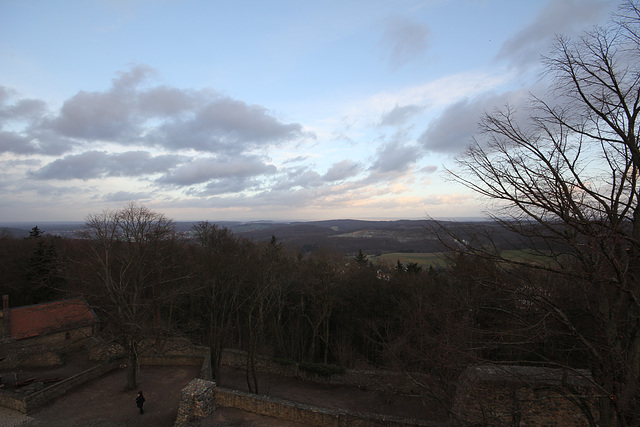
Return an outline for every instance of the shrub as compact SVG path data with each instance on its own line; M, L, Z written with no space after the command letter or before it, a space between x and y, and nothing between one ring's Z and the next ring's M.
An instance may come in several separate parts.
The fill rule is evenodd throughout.
M290 366L295 365L295 361L293 359L287 358L280 358L276 357L272 360L276 363L282 366Z
M304 362L299 364L299 369L310 373L319 375L325 377L329 377L333 375L339 374L341 375L345 373L346 369L341 366L331 364L309 363Z

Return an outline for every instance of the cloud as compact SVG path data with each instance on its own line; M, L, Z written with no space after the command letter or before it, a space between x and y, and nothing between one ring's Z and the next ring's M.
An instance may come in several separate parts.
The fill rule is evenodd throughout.
M421 169L420 168L420 172L427 174L431 174L435 173L438 169L438 166L434 165L429 165L427 166L426 166Z
M118 202L139 201L148 199L151 195L149 193L145 193L137 192L137 193L125 191L120 191L112 193L108 193L102 196L102 200L106 202Z
M148 117L169 118L179 119L182 116L187 115L197 110L198 106L207 102L207 99L214 99L219 96L215 91L204 89L197 91L186 89L180 89L164 85L160 85L149 89L145 91L140 92L137 97L137 105L140 112Z
M401 17L393 17L388 22L382 37L380 44L386 52L390 66L394 69L400 68L411 61L424 56L428 48L428 40L430 33L429 27L425 24L413 21L407 18Z
M242 176L231 176L213 180L207 183L204 189L193 189L187 193L199 197L235 194L241 195L240 198L243 198L242 194L247 190L260 186L259 181ZM226 200L230 200L227 197Z
M201 152L236 154L259 148L267 148L289 141L314 136L303 130L302 124L282 122L265 107L226 97L211 89L181 89L165 85L153 86L149 82L156 73L149 66L139 65L118 73L106 91L80 91L64 101L59 111L50 111L42 100L22 99L10 103L14 94L9 88L0 87L0 131L5 127L4 134L0 136L0 150L5 152L59 155L79 147L104 142L124 146L142 146L164 148L172 150L193 150Z
M59 203L69 199L74 198L79 195L90 195L95 189L91 187L81 186L58 186L39 182L35 183L29 181L20 187L20 191L26 193L33 192L45 199L53 198Z
M322 178L326 181L331 182L343 180L350 178L357 175L360 171L360 166L359 164L347 159L337 163L333 164Z
M383 126L398 126L403 124L410 120L416 115L424 110L424 107L416 105L408 105L400 107L396 104L395 108L388 112L383 114L378 125Z
M401 173L407 171L411 165L415 163L421 156L421 150L415 145L402 142L399 139L385 144L380 147L377 152L376 159L371 166L370 170L380 173L396 172Z
M40 118L46 111L46 104L44 101L35 99L20 99L13 103L9 103L15 92L8 88L0 86L0 129L8 123L12 121L24 121L31 122Z
M153 70L147 66L142 65L117 73L117 77L112 80L112 86L107 92L91 92L81 91L69 99L65 101L57 117L52 120L47 127L63 136L88 140L104 140L127 143L138 134L142 119L137 106L138 86L154 74Z
M132 66L130 69L116 72L116 77L112 79L112 85L115 92L123 93L123 92L135 89L150 78L156 75L157 73L153 68L147 65L142 64L140 65Z
M187 163L182 164L177 168L169 172L157 181L163 183L185 186L209 182L209 181L233 177L244 178L263 175L269 175L274 173L278 170L275 166L265 163L260 157L254 156L237 156L233 157L224 156L214 157L199 158Z
M88 151L81 154L68 156L55 160L29 175L36 179L54 179L61 180L80 179L85 180L103 177L114 177L125 176L136 177L163 172L170 168L174 167L184 159L182 156L163 155L159 156L152 156L149 152L135 151L111 154L103 151Z
M390 96L370 109L351 131L354 138L349 150L323 133L320 141L310 148L309 134L301 124L283 120L265 107L229 97L209 88L187 89L153 84L154 70L141 65L118 73L105 90L76 92L55 109L38 100L22 100L9 90L0 91L0 112L6 120L11 116L12 126L0 130L0 151L4 160L32 160L11 170L19 172L21 180L34 186L28 192L43 191L47 198L55 197L71 211L75 196L83 195L86 209L99 209L130 200L145 201L161 200L159 207L175 204L215 207L224 210L245 210L248 217L281 211L282 207L314 210L348 209L351 205L364 210L378 201L412 193L416 162L424 155L423 146L416 143L415 127L397 132L388 142L379 126L404 126L425 110L422 105L434 105L444 84L430 84L417 95L412 88L407 98ZM452 79L478 90L485 87L484 80L458 77ZM373 156L361 161L346 156L367 138L367 148L354 155ZM460 90L451 84L441 98L448 99ZM13 189L20 185L7 174L6 182ZM78 187L64 186L74 180L84 181ZM417 172L430 174L433 169L427 167ZM354 109L354 117L359 117L360 109Z
M523 91L508 92L497 95L489 94L472 99L463 99L449 106L440 116L429 123L428 128L419 136L418 141L424 149L430 152L449 154L455 155L460 152L471 143L473 136L477 134L479 121L486 112L491 112L497 108L501 108L508 104L521 107L527 100L527 92Z
M297 209L312 205L318 202L318 194L316 189L303 188L287 189L271 188L261 192L252 197L233 198L233 202L237 203L241 206L251 206L254 210L257 206L261 209L276 209L282 213L282 208L292 208Z
M584 28L600 21L611 8L611 3L603 0L563 0L561 1L548 1L545 7L541 9L532 23L522 29L512 37L504 42L496 58L500 60L505 60L515 67L520 68L526 68L540 63L540 53L548 52L552 41L556 34L561 34L569 36L577 33Z
M0 131L0 153L4 153L9 152L19 154L32 154L37 152L37 146L32 139L26 136L18 134L14 132Z
M279 175L275 177L272 183L268 183L270 188L276 191L283 191L296 190L302 188L313 188L325 185L325 181L321 175L306 166L295 167L285 168L281 170Z
M0 86L0 153L33 154L41 152L48 153L54 152L58 153L56 149L50 149L55 145L51 144L41 143L34 129L43 118L47 112L47 107L45 102L37 99L21 99L13 100L16 93L12 89Z
M279 121L274 117L263 107L224 97L211 99L205 104L197 106L187 119L181 120L169 120L151 131L145 139L148 143L172 149L191 149L203 152L217 152L236 153L262 146L287 141L304 136L302 125L294 123L286 124Z
M308 159L308 156L304 155L300 155L302 156L298 156L291 158L286 159L282 162L286 164L291 163L296 163L304 161Z
M465 204L471 201L474 196L469 194L458 194L454 193L452 194L440 195L436 194L430 195L424 199L424 204L435 205L443 205L460 206Z

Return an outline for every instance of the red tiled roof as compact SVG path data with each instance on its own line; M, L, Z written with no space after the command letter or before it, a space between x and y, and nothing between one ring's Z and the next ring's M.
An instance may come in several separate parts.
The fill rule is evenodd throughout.
M31 337L59 330L62 330L97 322L97 317L84 300L80 298L71 299L14 308L10 309L10 333L11 337L18 339Z

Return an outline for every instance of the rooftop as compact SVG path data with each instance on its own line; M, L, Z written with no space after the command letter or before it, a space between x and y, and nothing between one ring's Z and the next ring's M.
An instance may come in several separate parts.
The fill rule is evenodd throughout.
M68 329L97 322L98 318L93 311L88 305L84 299L80 298L69 299L13 308L10 309L10 336L17 339L33 337L51 332Z

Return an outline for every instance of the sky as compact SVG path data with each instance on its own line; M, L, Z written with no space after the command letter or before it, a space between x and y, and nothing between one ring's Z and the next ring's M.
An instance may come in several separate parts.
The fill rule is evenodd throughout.
M548 53L556 34L576 36L586 29L605 24L619 3L609 0L341 0L307 1L201 0L0 0L0 221L83 221L89 214L121 208L132 200L178 221L278 220L467 218L484 216L488 205L464 187L451 181L446 172L477 132L477 123L484 112L508 105L519 105L546 88L539 58Z

